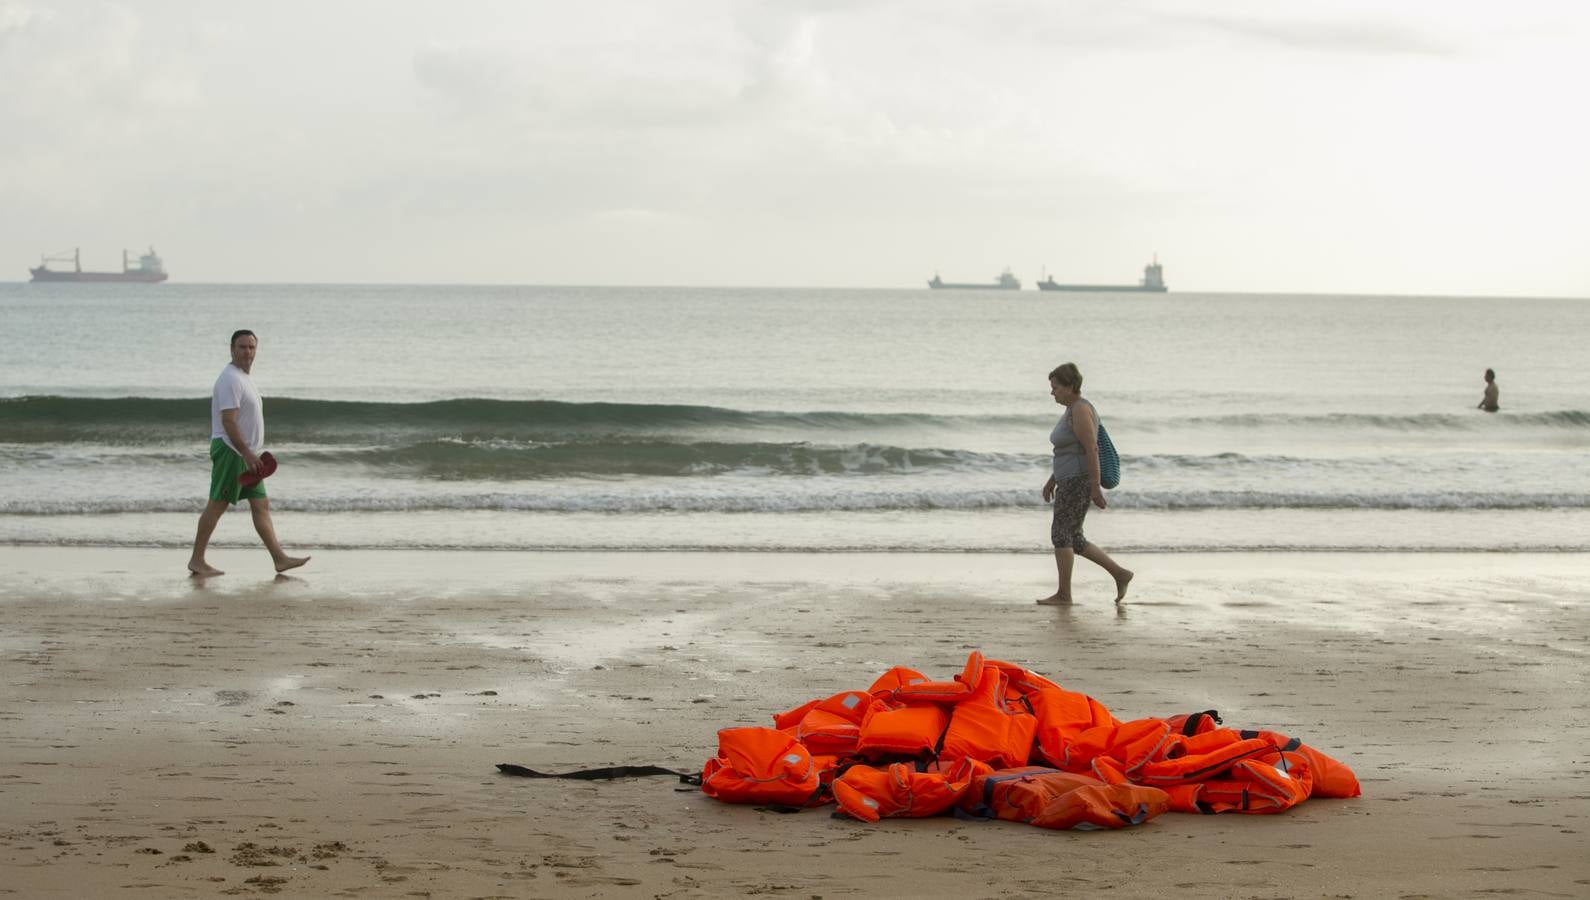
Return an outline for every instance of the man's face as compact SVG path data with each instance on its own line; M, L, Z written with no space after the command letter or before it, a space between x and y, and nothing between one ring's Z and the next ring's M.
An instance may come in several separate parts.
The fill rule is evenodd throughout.
M257 350L257 338L252 335L243 335L236 339L231 346L231 353L232 363L245 372L250 372Z

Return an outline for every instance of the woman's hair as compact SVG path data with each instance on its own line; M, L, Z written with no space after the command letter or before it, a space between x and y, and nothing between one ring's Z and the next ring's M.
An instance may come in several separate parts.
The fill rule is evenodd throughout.
M1083 381L1083 377L1078 367L1073 362L1067 362L1057 367L1049 373L1048 379L1075 392L1080 392Z
M1495 375L1494 370L1489 368L1485 371L1484 378L1487 382L1495 380Z

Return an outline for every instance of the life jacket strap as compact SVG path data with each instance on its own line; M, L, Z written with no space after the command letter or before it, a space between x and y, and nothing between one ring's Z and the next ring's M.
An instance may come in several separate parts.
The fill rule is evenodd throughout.
M994 808L994 791L998 785L1008 781L1018 781L1031 776L1046 774L1058 774L1060 770L1051 768L1027 767L1020 771L1001 774L991 774L983 777L983 790L981 802L977 803L970 812L970 818L996 818L997 814Z
M1117 812L1116 815L1126 824L1132 826L1138 825L1150 818L1150 811L1147 803L1139 803L1136 813L1130 816L1125 813Z
M514 764L496 764L502 774L519 777L588 780L606 780L622 778L668 775L676 776L682 784L699 786L701 782L700 774L683 772L653 765L625 765L588 769L562 773L543 772Z
M1283 752L1296 752L1302 745L1301 739L1293 737L1288 740L1283 746L1276 747L1276 749ZM1241 730L1239 733L1243 739L1252 739L1260 736L1259 730Z

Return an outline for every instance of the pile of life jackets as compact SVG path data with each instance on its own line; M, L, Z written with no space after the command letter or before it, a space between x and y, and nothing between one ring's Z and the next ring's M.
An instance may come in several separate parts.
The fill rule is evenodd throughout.
M847 691L774 715L775 728L743 727L720 730L718 755L705 763L700 781L704 793L725 802L808 808L834 802L842 814L871 823L885 817L921 817L953 812L964 817L1005 819L1056 829L1119 828L1139 824L1164 812L1275 814L1313 797L1357 797L1361 791L1349 767L1294 738L1274 732L1224 729L1215 711L1121 722L1097 701L1014 664L988 659L974 650L961 673L949 681L934 681L907 667L892 667L864 691Z

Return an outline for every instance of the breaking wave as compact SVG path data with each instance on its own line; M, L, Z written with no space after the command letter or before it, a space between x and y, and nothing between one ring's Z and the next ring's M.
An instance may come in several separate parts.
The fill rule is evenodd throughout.
M464 398L412 403L319 400L273 397L265 399L271 440L340 445L371 445L441 439L547 441L594 435L646 435L768 431L862 435L905 429L945 430L972 433L990 429L1048 429L1054 420L1048 412L1027 415L959 415L822 411L799 412L743 410L706 406ZM0 440L15 443L87 443L128 444L191 441L206 429L209 398L171 399L138 397L108 398L24 396L0 399ZM1492 428L1503 419L1469 413L1300 415L1255 413L1181 418L1115 416L1106 418L1119 439L1132 431L1167 432L1193 427L1240 431L1256 429L1321 433L1346 430L1438 432ZM1510 429L1590 429L1590 410L1560 410L1505 414Z
M378 467L401 467L422 476L442 480L513 480L634 475L670 477L693 477L738 473L797 476L843 474L861 475L974 470L1032 471L1044 458L1025 455L865 444L827 446L801 443L629 440L582 442L537 442L437 440L399 447L362 449L348 452L309 450L294 455L307 462L360 464Z
M832 430L865 431L871 428L938 427L971 428L1013 424L1024 427L1046 419L1017 416L947 416L905 413L743 411L718 407L660 404L580 403L540 400L501 400L468 398L412 403L315 400L271 397L265 399L270 439L322 443L380 443L385 436L428 436L475 440L498 439L532 440L595 434L647 434L736 429ZM131 443L187 439L207 427L210 399L96 398L28 396L0 399L0 427L9 442L86 442Z
M1319 414L1253 413L1206 416L1193 416L1177 419L1145 420L1139 424L1149 428L1200 426L1214 426L1235 429L1265 428L1314 432L1347 429L1408 432L1469 430L1505 422L1511 427L1564 428L1590 428L1590 410L1559 410L1528 413L1508 413L1503 417L1483 416L1473 413L1363 414L1359 413Z
M513 492L496 491L403 495L361 494L272 497L272 509L327 513L359 512L484 511L559 513L713 512L739 513L851 512L1021 509L1046 510L1035 490L902 489L890 491L875 490L791 492L592 489ZM1248 491L1193 493L1161 492L1110 494L1111 509L1172 511L1245 510L1409 510L1443 512L1486 510L1553 510L1590 508L1590 495L1462 493L1342 494L1297 494ZM45 516L197 512L203 498L106 497L74 500L0 499L0 514Z

